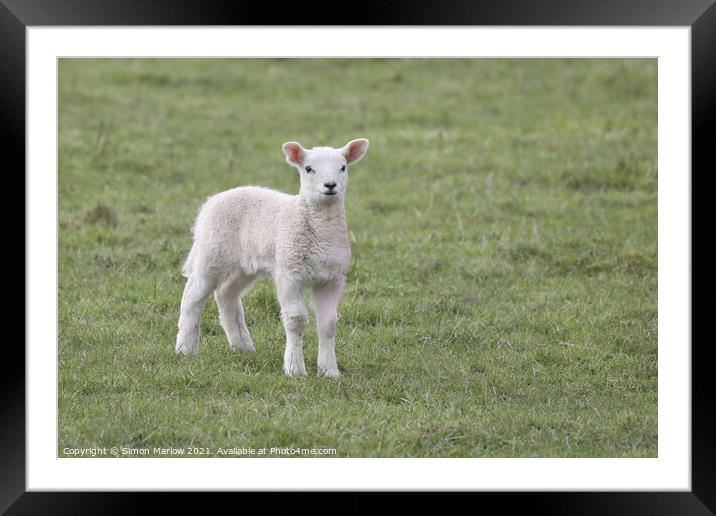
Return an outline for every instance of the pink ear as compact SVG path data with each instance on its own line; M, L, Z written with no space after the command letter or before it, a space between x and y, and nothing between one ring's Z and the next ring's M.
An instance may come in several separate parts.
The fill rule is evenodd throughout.
M349 142L343 149L343 153L348 163L353 163L361 159L365 154L367 150L369 143L368 139L357 139Z
M287 158L288 162L295 165L300 165L303 159L305 150L299 143L295 142L287 142L283 144L282 149Z

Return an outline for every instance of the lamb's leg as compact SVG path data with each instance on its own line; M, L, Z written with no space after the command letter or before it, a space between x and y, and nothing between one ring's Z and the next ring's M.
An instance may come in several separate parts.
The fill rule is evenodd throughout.
M243 276L230 282L227 282L221 285L215 290L214 294L217 305L219 309L220 321L232 349L235 351L239 349L250 352L256 352L248 330L245 323L243 307L241 300L241 295L251 283L252 278Z
M308 318L308 313L304 302L301 286L284 278L278 278L276 282L278 297L281 308L281 314L286 334L286 347L284 357L284 372L289 376L306 375L303 350L303 337Z
M177 353L184 355L199 353L199 335L201 314L207 297L214 288L214 283L207 278L197 274L192 274L188 279L185 287L181 303L180 314L178 325L178 331L175 349Z
M315 311L319 341L318 360L318 373L333 378L339 378L341 374L337 365L335 350L335 340L337 317L337 306L343 290L344 285L342 281L329 283L313 288L313 307Z

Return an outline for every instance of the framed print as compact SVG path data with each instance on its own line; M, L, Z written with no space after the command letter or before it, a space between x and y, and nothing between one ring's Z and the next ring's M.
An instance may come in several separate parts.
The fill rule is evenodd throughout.
M8 152L26 172L26 350L13 356L4 391L4 508L21 515L67 504L93 512L124 503L119 493L88 496L63 491L476 491L529 491L518 500L548 512L600 507L602 512L708 513L715 505L709 363L705 346L691 337L692 171L704 166L716 81L713 56L716 10L709 2L635 5L509 4L363 8L347 23L269 12L268 7L97 5L7 1L0 7L5 75L2 99Z

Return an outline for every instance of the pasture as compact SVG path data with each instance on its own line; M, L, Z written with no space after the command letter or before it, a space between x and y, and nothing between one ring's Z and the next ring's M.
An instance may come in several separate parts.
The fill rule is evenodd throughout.
M337 457L656 457L657 448L657 62L649 59L235 59L62 59L59 64L59 456L65 447L206 447L213 457L219 447L335 448ZM342 379L316 378L317 340L312 313L305 339L307 378L286 378L282 371L284 334L271 282L264 279L243 300L256 355L231 352L211 297L204 312L200 356L184 358L173 353L183 281L179 268L191 246L191 225L206 196L240 185L254 184L296 193L299 179L280 151L282 142L337 146L359 136L371 139L368 156L352 170L345 204L354 258L339 311L337 353Z

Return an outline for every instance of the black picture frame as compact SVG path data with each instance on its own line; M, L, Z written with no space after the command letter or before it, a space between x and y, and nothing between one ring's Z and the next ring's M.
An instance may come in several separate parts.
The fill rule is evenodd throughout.
M455 1L363 2L350 13L350 23L338 15L339 9L326 11L309 3L281 9L269 2L178 0L125 0L118 2L95 0L0 0L0 132L4 159L6 174L25 169L25 136L26 26L140 25L442 25L599 26L691 26L692 120L692 179L712 176L713 164L707 169L712 141L709 131L716 119L716 0L551 0ZM709 359L710 339L669 344L692 347L692 492L477 493L481 497L499 503L504 510L525 507L539 514L708 514L716 512L716 417L709 393L716 392ZM6 341L3 353L4 371L0 379L0 510L13 514L84 514L125 513L147 507L150 498L172 496L188 510L192 509L183 495L141 493L129 497L121 493L25 493L25 350ZM354 503L340 504L354 511L371 505L353 493ZM708 188L692 189L694 194L708 195ZM247 504L258 495L241 494ZM699 282L699 290L709 288L708 281ZM692 264L697 242L692 241ZM422 496L412 498L420 504Z

